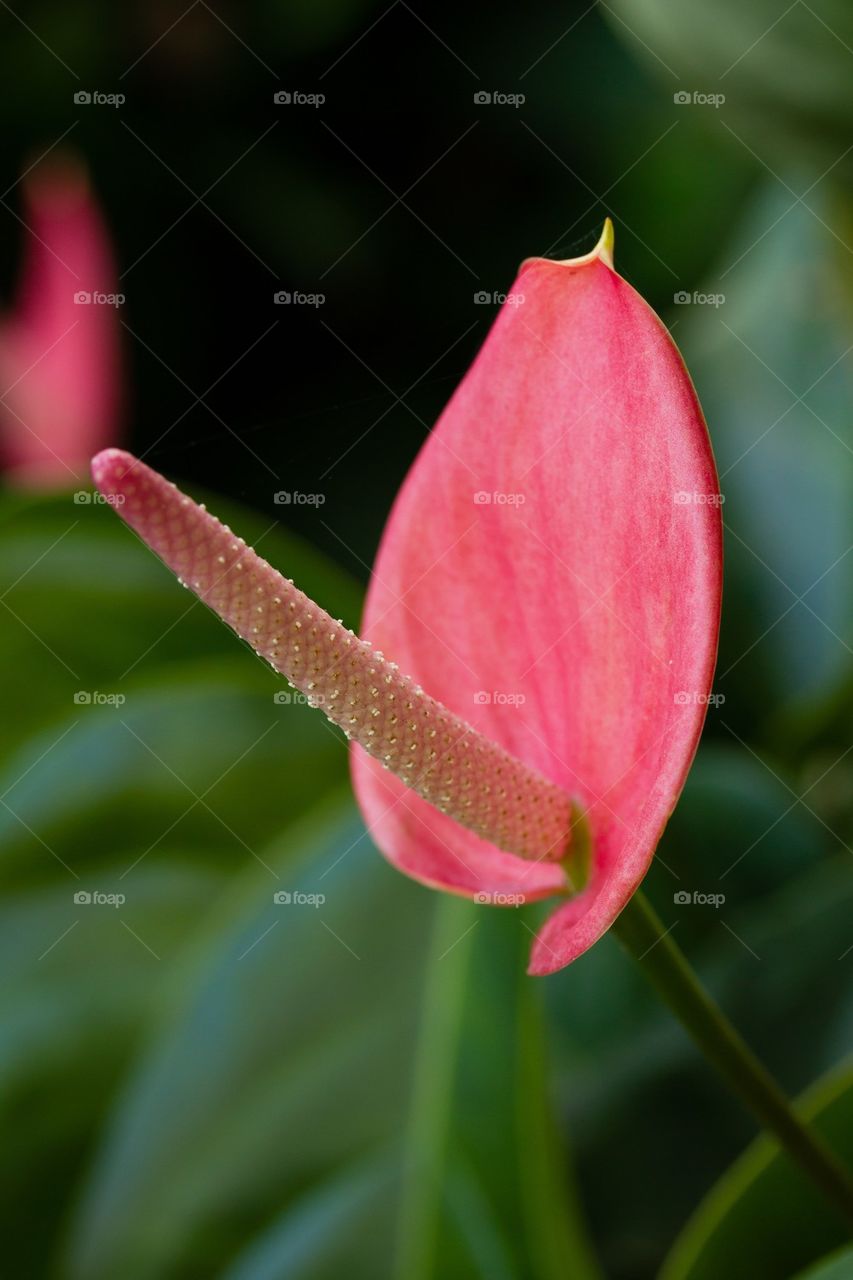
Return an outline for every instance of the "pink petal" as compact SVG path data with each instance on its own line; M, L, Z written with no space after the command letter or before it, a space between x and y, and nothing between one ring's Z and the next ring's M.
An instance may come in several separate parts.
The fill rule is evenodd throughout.
M74 302L79 293L117 294L116 271L106 231L85 175L79 166L68 160L42 165L24 182L24 267L14 309L0 324L0 414L0 452L18 482L41 485L74 483L84 477L89 456L117 436L121 394L121 368L118 313L115 305Z
M574 263L527 261L476 360L423 448L395 504L383 537L365 610L364 633L436 698L571 794L587 809L593 841L593 867L587 888L550 917L533 946L531 973L552 973L580 955L606 931L641 881L685 780L700 735L715 663L721 587L721 527L717 477L704 421L688 376L665 327L640 297L597 253ZM355 790L377 844L394 864L422 881L471 896L501 891L526 895L541 869L511 857L442 817L354 746L352 762Z

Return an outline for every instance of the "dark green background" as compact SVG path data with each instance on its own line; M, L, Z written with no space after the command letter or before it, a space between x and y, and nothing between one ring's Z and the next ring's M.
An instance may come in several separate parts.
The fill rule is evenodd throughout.
M850 375L853 26L848 5L683 1L419 7L405 3L64 3L0 9L2 277L10 297L25 235L15 180L56 139L84 156L118 248L130 409L123 442L230 518L262 551L327 607L351 620L396 486L494 317L474 293L507 291L522 257L586 252L611 214L618 266L672 326L705 405L726 499L726 600L717 693L699 757L648 884L675 937L788 1089L799 1091L850 1052L853 881ZM274 705L275 679L184 594L106 509L7 493L0 512L3 703L0 832L0 1016L4 1273L68 1280L325 1277L645 1280L657 1271L692 1209L754 1133L609 938L562 975L536 983L522 976L534 918L447 902L392 873L368 844L348 796L343 743L304 708ZM800 1183L771 1177L739 1200L740 1221L708 1208L697 1230L715 1239L665 1274L782 1280L843 1240ZM79 887L127 893L122 910L74 907ZM273 889L321 891L322 910L275 908ZM321 309L274 306L276 289L326 294ZM73 104L76 89L126 93L121 109ZM851 1150L849 1102L826 1112L832 1138ZM124 692L123 708L75 705L78 689ZM276 506L277 489L324 493L322 507ZM677 890L726 894L724 908L676 905ZM273 104L279 88L327 95L322 107ZM523 106L475 104L477 91L526 95ZM674 302L680 292L725 295L721 305ZM673 98L674 94L725 94L720 106Z

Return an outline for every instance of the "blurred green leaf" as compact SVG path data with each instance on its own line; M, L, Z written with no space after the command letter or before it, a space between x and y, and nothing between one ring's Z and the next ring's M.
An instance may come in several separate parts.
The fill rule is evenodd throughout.
M661 1273L661 1280L718 1280L723 1274L733 1280L786 1280L797 1270L849 1239L843 1222L808 1180L769 1139L762 1137L732 1166L701 1205L673 1249ZM802 1100L802 1111L846 1163L853 1163L853 1071L848 1067L816 1085Z
M850 668L851 625L847 603L853 593L853 503L853 426L841 407L849 402L851 391L850 345L827 210L817 195L811 203L824 224L777 186L767 186L721 257L720 274L705 285L707 293L723 294L725 303L683 308L674 331L695 380L711 429L725 501L727 592L717 686L726 694L725 719L732 715L748 737L755 719L766 725L780 709L839 692Z
M709 739L702 744L684 790L661 842L655 869L657 881L668 890L670 898L680 889L705 893L725 893L727 905L740 911L749 899L767 897L798 874L815 866L825 852L837 852L839 845L813 811L793 803L800 779L772 755L765 762L746 741L738 741L728 729L727 706L710 710L713 726L725 735L725 741ZM717 915L713 909L688 912L680 928L701 934L705 928L714 927ZM804 797L814 809L814 796Z
M126 683L126 706L72 706L59 720L24 743L0 768L0 838L3 850L0 879L43 878L46 869L86 876L125 849L124 875L142 858L160 857L160 842L176 829L188 850L201 859L233 863L260 856L256 848L345 775L346 751L322 718L302 704L276 704L272 693L283 685L253 661L237 644L237 662L199 662L156 670L146 682Z
M117 1077L131 1061L142 1027L157 1005L163 977L192 934L199 914L223 889L223 876L202 865L188 863L181 848L170 845L171 859L139 866L130 888L119 880L123 865L104 868L92 887L104 892L125 891L126 903L119 905L77 904L74 896L79 884L68 876L42 887L5 893L0 906L0 971L5 975L0 1003L0 1121L3 1127L2 1175L5 1189L1 1214L5 1266L18 1266L22 1274L39 1274L56 1242L52 1232L33 1232L26 1207L37 1200L47 1219L58 1222L64 1213L90 1138Z
M534 1276L549 1280L566 1274L586 1278L600 1274L590 1251L552 1107L540 987L524 975L532 933L523 913L488 912L451 899L438 901L431 958L426 965L419 1046L409 1128L396 1274L405 1280L443 1274L450 1265L466 1276L473 1264L484 1277Z
M192 857L243 860L344 774L347 754L325 721L298 702L276 702L292 696L283 681L178 585L172 575L107 508L97 503L72 503L70 494L41 499L8 494L0 501L0 580L7 617L0 636L7 714L0 729L0 875L6 880L39 880L47 872L83 874L116 859L116 844L127 845L127 866L158 852L163 836L175 829ZM350 581L317 553L254 516L216 503L219 511L336 614L355 620L358 596ZM251 804L246 804L246 778L253 779Z
M280 1280L284 1275L290 1280L314 1280L318 1277L344 1274L357 1280L375 1280L377 1273L361 1260L371 1257L377 1238L388 1241L393 1237L393 1181L400 1171L391 1158L357 1162L298 1199L227 1268L222 1280Z
M605 939L577 962L548 982L549 1011L554 1033L561 1113L568 1128L596 1239L600 1240L607 1275L648 1275L709 1186L754 1136L755 1126L703 1060L684 1031L657 1000L640 972L612 939ZM847 977L853 958L853 881L847 853L784 880L776 892L742 900L731 893L724 906L679 908L673 901L672 878L661 870L654 886L657 907L713 995L789 1092L798 1092L848 1053L853 1035L853 1010ZM648 1178L648 1150L655 1150L655 1178ZM707 879L690 888L715 887ZM739 811L735 808L730 821L735 831Z
M315 1278L337 1275L341 1254L321 1223L340 1220L352 1275L386 1275L390 1238L374 1229L377 1213L399 1236L405 1275L509 1277L595 1276L543 1115L545 1076L527 1063L522 1113L516 1110L519 1061L517 993L522 982L518 916L500 918L466 904L435 898L390 870L372 850L348 805L327 806L264 855L281 880L248 867L194 945L181 977L173 980L169 1015L154 1033L115 1110L71 1234L68 1277L189 1277L233 1264L235 1275L291 1274ZM326 896L319 906L274 903L277 886ZM556 1220L542 1241L542 1208L522 1188L528 1178ZM422 1020L417 1009L423 988L427 993Z
M280 879L249 868L195 945L184 974L172 978L173 1013L154 1038L117 1111L74 1232L71 1275L177 1276L221 1265L249 1233L261 1227L286 1198L309 1188L324 1171L359 1156L370 1141L386 1107L401 1099L407 1046L396 1033L414 1017L405 1000L405 966L397 964L382 1002L386 955L397 955L404 935L415 950L420 927L411 898L395 905L398 878L374 858L352 818L337 806L327 821L321 815L267 859ZM273 892L325 893L325 908L275 904ZM283 879L287 858L295 853L300 860L288 879ZM375 1088L363 1089L368 1071ZM389 926L378 931L377 917Z
M848 1280L853 1273L853 1248L848 1248L833 1254L830 1258L824 1259L815 1266L800 1274L794 1280Z
M751 138L775 155L789 156L797 146L812 159L817 151L819 163L834 161L845 150L853 117L853 86L850 75L850 48L853 43L853 16L846 0L822 0L814 5L794 3L783 9L775 0L757 0L747 8L732 0L719 0L712 6L693 0L676 4L669 0L613 0L613 29L671 91L685 90L725 94L725 115L737 125L749 127Z
M197 599L181 589L174 577L106 505L74 502L69 492L46 498L8 493L0 494L0 589L5 617L0 633L0 661L7 675L3 685L6 714L0 729L0 756L20 743L22 726L30 732L40 723L55 723L59 707L72 712L77 691L126 692L126 683L150 677L151 672L188 659L199 665L212 656L226 658L237 672L258 666L259 687L285 688L280 678L271 674ZM331 612L355 626L359 612L359 593L351 580L324 557L276 525L216 497L209 505L268 559ZM84 487L79 492L89 499L92 491Z
M6 983L0 1006L0 1109L5 1123L3 1228L8 1264L14 1257L22 1273L36 1274L56 1242L48 1232L33 1232L24 1208L36 1198L51 1220L60 1221L111 1093L142 1040L144 1024L169 990L170 971L229 882L228 873L256 861L269 839L346 776L344 746L306 706L273 701L284 684L176 584L172 576L107 508L63 494L47 498L5 493L0 500L0 573L7 616L0 632L5 714L0 731L0 960ZM273 529L264 549L319 594L331 609L354 619L358 600L348 580L321 557ZM230 514L233 525L256 539L267 527L248 513ZM79 893L123 895L120 907L75 900ZM122 696L124 706L97 701L96 693Z

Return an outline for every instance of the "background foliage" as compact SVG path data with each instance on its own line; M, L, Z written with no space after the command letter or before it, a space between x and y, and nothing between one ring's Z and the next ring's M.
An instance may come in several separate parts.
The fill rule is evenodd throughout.
M727 594L717 691L701 751L650 878L650 892L690 957L788 1089L797 1092L848 1054L853 1017L851 668L851 149L853 29L848 5L685 0L418 8L408 3L106 3L41 1L1 10L2 279L9 294L24 240L16 179L56 139L84 154L118 247L130 397L126 442L199 493L314 597L351 622L395 488L495 314L475 293L507 291L524 255L569 256L590 247L606 211L617 221L617 264L671 324L705 404L726 496ZM343 741L303 706L275 704L276 679L182 591L108 510L7 491L0 507L3 715L0 731L0 1014L4 1271L69 1280L402 1276L644 1280L726 1276L783 1280L844 1243L802 1183L760 1146L726 1174L753 1132L609 938L563 974L534 982L522 977L532 919L441 899L396 875L373 851L348 796ZM853 1105L843 1068L812 1102L833 1141L853 1157ZM74 105L79 88L126 93L121 109ZM325 294L321 308L274 305L276 289ZM273 104L278 89L326 94L322 107ZM75 903L79 890L125 894L120 909ZM324 494L323 506L275 505L280 489ZM320 908L277 905L275 892L323 893ZM123 706L74 703L78 690L122 692ZM726 894L723 908L676 903L678 891ZM476 92L524 94L523 106L475 103ZM849 1274L843 1257L807 1273L816 1280ZM669 1257L672 1241L723 1174Z

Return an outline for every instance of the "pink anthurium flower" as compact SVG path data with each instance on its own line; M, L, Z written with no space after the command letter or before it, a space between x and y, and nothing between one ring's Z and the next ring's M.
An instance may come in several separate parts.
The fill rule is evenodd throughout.
M14 307L0 322L0 457L14 483L40 486L63 485L79 480L92 453L117 436L121 397L121 368L116 271L108 236L83 168L69 157L40 164L24 181L25 258Z
M359 641L203 510L131 455L110 449L93 460L94 480L122 515L191 588L352 737L352 768L356 794L376 844L399 869L429 885L494 904L563 897L534 942L530 972L547 974L573 961L608 929L639 885L685 780L701 732L716 656L721 584L721 525L717 477L704 421L688 376L664 325L613 268L610 221L595 251L572 261L527 260L480 353L427 441L398 496L379 550Z

